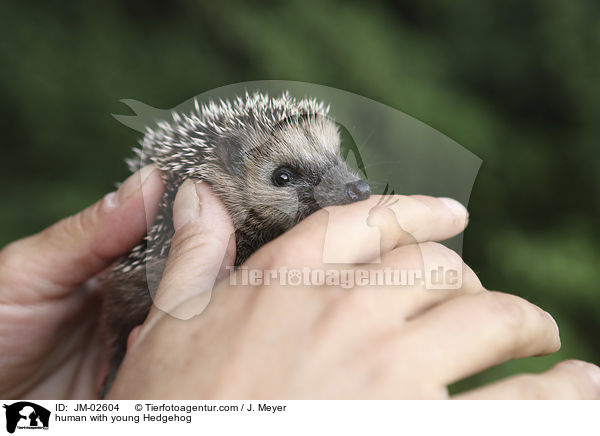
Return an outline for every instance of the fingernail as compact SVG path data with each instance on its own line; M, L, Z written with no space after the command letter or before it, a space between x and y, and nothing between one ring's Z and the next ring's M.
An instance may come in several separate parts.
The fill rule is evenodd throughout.
M451 211L455 216L462 217L467 217L468 219L469 214L465 207L461 203L454 199L446 197L438 197Z
M196 220L200 217L201 206L201 202L196 190L195 183L188 178L180 187L177 193L174 203L173 221L175 230L177 230L189 222Z

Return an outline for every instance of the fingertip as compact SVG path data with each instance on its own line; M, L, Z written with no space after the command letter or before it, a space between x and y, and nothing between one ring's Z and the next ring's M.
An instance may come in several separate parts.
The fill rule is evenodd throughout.
M438 197L441 202L451 211L453 215L460 219L464 221L464 226L466 227L469 217L469 213L465 206L456 200L452 198L446 197Z

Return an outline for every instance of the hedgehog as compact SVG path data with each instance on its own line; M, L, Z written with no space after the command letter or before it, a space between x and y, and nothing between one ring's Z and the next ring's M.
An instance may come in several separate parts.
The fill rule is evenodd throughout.
M239 266L256 250L316 211L326 206L350 204L370 197L370 185L347 165L340 150L340 136L338 126L329 115L329 106L314 98L295 99L286 91L279 98L258 92L227 100L212 101L201 105L196 99L192 113L172 113L172 120L159 122L155 128L147 129L139 147L134 149L135 157L126 161L132 173L149 164L153 164L161 170L165 188L155 220L149 228L146 238L127 255L118 260L112 269L100 279L103 290L103 327L108 357L108 371L98 394L103 398L112 385L126 351L127 337L133 328L143 323L152 305L149 281L161 279L173 235L172 208L177 189L187 179L197 179L208 183L227 208L235 229L236 251L235 265Z

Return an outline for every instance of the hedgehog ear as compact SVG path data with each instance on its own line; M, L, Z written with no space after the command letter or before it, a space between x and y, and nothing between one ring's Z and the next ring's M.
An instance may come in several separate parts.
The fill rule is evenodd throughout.
M215 150L223 166L228 173L238 176L243 176L244 174L243 155L240 138L233 136L224 136L219 138L215 146Z

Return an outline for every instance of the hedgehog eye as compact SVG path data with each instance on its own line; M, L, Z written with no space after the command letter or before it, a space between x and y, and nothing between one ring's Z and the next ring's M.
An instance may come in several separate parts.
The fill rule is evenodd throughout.
M292 183L292 173L289 169L284 167L281 167L276 169L273 173L272 178L272 184L278 187L283 187L288 185Z

